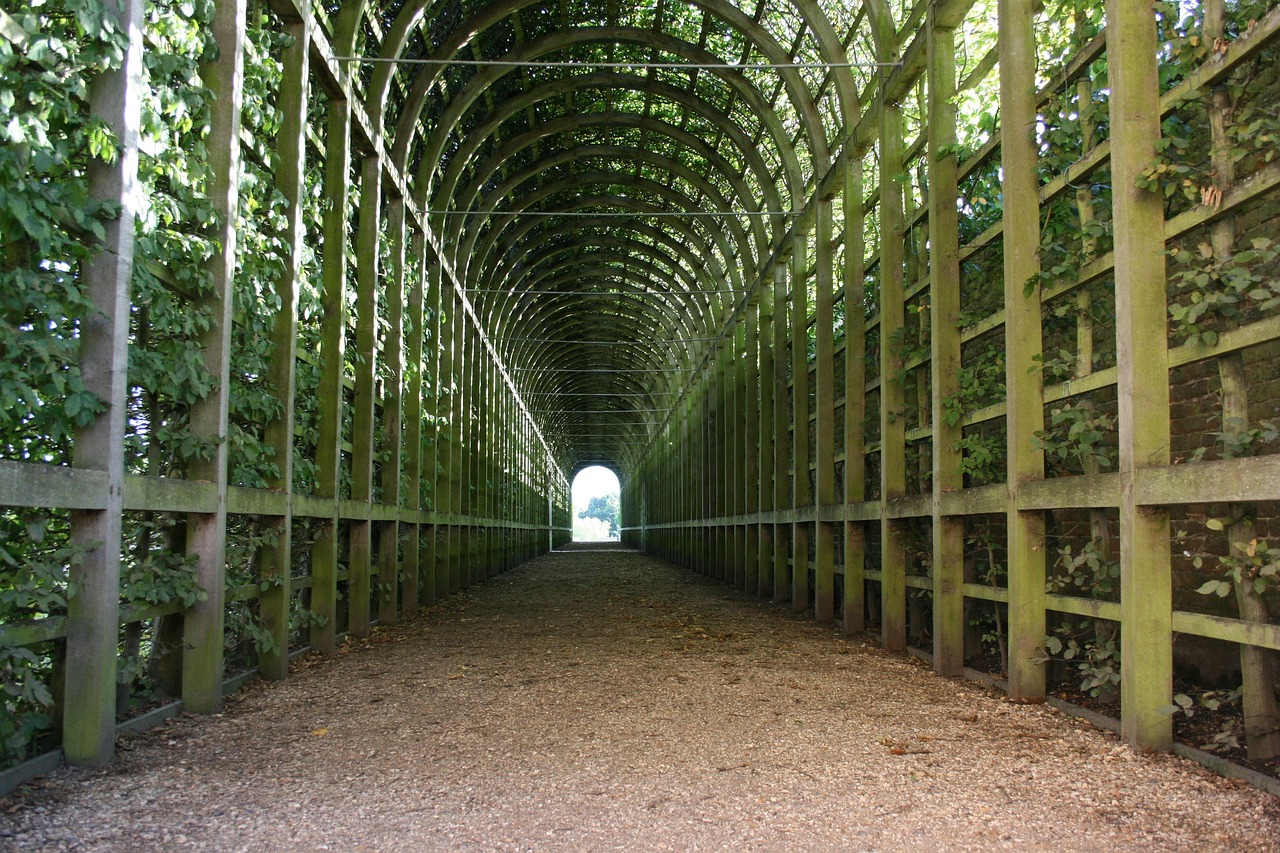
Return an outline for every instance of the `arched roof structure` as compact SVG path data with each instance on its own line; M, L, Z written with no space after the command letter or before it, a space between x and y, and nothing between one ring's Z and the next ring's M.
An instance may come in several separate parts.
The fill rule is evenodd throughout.
M452 269L511 379L557 452L562 471L601 461L628 475L692 381L723 343L736 315L773 276L776 259L790 254L798 219L860 116L859 91L871 74L849 58L879 59L874 23L889 16L876 2L838 10L838 24L811 0L655 2L626 7L616 3L452 2L352 0L329 5L334 49L392 164L440 240L441 261Z
M1222 554L1261 559L1240 512L1275 501L1280 455L1262 447L1277 402L1270 384L1280 330L1271 279L1278 165L1255 116L1272 114L1280 6L1215 0L1176 4L955 0L233 0L180 4L171 22L152 0L103 0L101 21L67 0L0 15L6 78L31 86L1 130L18 157L0 180L9 207L0 273L10 285L0 490L8 566L52 566L0 613L5 643L44 654L70 761L100 763L113 751L120 653L149 639L186 710L218 709L229 648L269 678L284 678L302 624L320 652L437 600L556 547L570 534L567 474L598 463L621 475L622 540L857 633L874 624L887 649L925 648L940 674L964 674L972 606L1006 616L999 650L1015 700L1046 698L1048 632L1067 615L1120 626L1121 650L1091 632L1119 687L1124 738L1143 749L1168 749L1175 636L1239 644L1245 714L1275 719L1275 686L1261 649L1280 649L1265 603L1275 577L1212 616L1196 602L1232 592ZM1173 510L1194 519L1209 504L1240 509L1204 530L1224 534L1199 557L1169 533ZM1247 447L1212 420L1246 425ZM973 532L982 531L985 569L974 567ZM133 581L162 574L163 595ZM179 617L182 643L157 622Z

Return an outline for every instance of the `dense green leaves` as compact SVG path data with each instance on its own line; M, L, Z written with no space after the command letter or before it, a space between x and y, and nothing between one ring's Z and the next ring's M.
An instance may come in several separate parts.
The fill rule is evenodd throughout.
M96 0L68 0L53 7L37 2L24 12L4 16L0 39L0 318L0 456L58 463L68 463L73 430L90 422L102 404L86 390L76 364L78 324L94 310L81 286L80 267L113 211L90 197L86 172L92 152L113 158L115 145L99 122L89 117L88 98L92 78L122 61L122 36Z

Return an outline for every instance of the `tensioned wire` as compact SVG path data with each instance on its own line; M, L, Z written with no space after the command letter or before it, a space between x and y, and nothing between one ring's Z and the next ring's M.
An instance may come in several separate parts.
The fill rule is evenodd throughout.
M472 59L399 58L360 56L337 56L330 59L337 63L493 67L526 68L594 68L643 70L652 69L685 70L819 70L839 68L902 68L902 62L842 62L736 63L709 63L571 60L494 60Z
M757 217L770 217L774 216L791 217L798 215L796 211L757 211L741 210L719 211L703 210L635 212L613 211L567 211L563 212L549 211L490 210L470 209L464 210L450 209L427 209L422 212L426 215L476 216L498 216L502 215L542 217L626 217L630 218L705 217L723 217L734 216Z
M514 296L533 295L603 296L692 296L722 294L741 294L750 292L746 290L729 290L725 289L705 290L661 291L601 291L581 290L575 291L528 289L506 289L490 288L488 289L467 289L466 293L502 294Z

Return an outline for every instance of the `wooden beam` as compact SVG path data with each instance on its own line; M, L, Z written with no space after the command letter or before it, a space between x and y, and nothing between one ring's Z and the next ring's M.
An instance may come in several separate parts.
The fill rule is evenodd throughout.
M880 363L881 499L887 503L905 495L905 394L900 375L904 366L901 337L906 319L903 289L905 228L903 205L903 120L901 104L887 101L881 105L880 148L880 202ZM906 645L906 600L905 593L906 555L903 533L887 511L881 518L881 643L887 650L902 651Z
M1027 283L1039 280L1039 209L1036 141L1034 0L1001 0L999 7L1000 93L1003 213L1005 333L1007 405L1007 507L1009 599L1009 694L1018 701L1042 701L1045 689L1045 671L1039 659L1045 636L1045 568L1043 512L1019 510L1019 494L1025 483L1044 478L1043 454L1032 441L1036 432L1043 430L1042 372L1032 369L1042 352L1041 305L1038 283L1028 296Z
M372 505L374 460L376 439L377 334L380 288L380 233L382 207L381 170L377 156L365 154L361 166L358 221L356 233L356 316L355 387L351 440L352 445L351 500ZM353 639L369 636L371 621L373 522L360 519L349 524L348 632Z
M822 507L837 502L835 474L834 304L833 200L828 198L819 202L815 223L816 306L815 445L815 504ZM834 576L836 524L819 520L815 525L815 619L821 623L833 621L835 616L835 583Z
M809 471L810 442L808 424L810 388L808 357L808 307L806 273L808 258L808 236L802 233L796 236L789 274L791 309L790 335L791 357L792 431L790 468L792 480L792 504L795 508L813 506L813 493ZM791 575L790 597L792 609L799 612L808 609L811 593L809 582L809 547L811 531L809 522L797 522L792 524Z
M865 501L866 455L865 436L866 396L858 391L866 386L865 235L863 197L863 169L861 157L856 157L846 167L842 192L843 218L845 225L845 256L842 270L845 338L844 345L844 504L848 507ZM844 526L844 572L842 596L842 629L847 636L865 629L865 524L859 521L846 519Z
M381 438L382 442L381 503L399 507L402 501L401 478L404 453L402 427L404 364L403 350L404 326L406 239L405 207L403 199L393 198L387 204L387 239L389 243L389 267L381 283L386 290L387 326L382 353L387 366L382 404ZM398 519L383 522L379 528L378 579L378 618L382 625L398 622L401 595L400 584L400 525ZM416 571L413 596L416 600Z
M945 494L963 488L959 423L948 423L945 414L947 400L959 393L959 372L961 367L959 234L957 204L955 30L940 25L932 11L927 19L928 59L928 145L929 301L931 353L932 482L933 666L939 674L961 676L964 665L964 619L963 596L964 518L944 514Z
M218 57L201 65L201 77L211 96L210 130L206 140L211 179L210 197L219 224L210 236L219 248L208 263L209 287L197 306L208 313L211 323L198 338L204 366L215 379L217 389L190 409L191 435L214 444L210 455L190 462L189 478L217 484L218 500L215 512L188 515L187 554L196 558L196 578L207 597L187 610L183 623L182 699L188 712L211 713L221 708L223 675L227 462L231 330L236 259L241 148L240 135L243 98L243 62L247 0L217 0L211 29Z
M336 647L338 604L339 515L338 506L342 464L341 444L344 401L344 373L347 313L346 286L347 269L345 252L349 226L347 211L350 188L350 103L331 99L328 104L324 184L324 194L329 203L323 214L322 284L321 303L321 375L318 389L316 472L315 497L333 505L331 513L320 529L312 551L312 585L310 607L321 618L311 626L311 647L323 653L332 653Z
M412 619L417 615L424 592L429 605L434 600L429 564L426 558L429 552L428 542L434 535L433 529L420 522L424 479L433 477L434 471L424 467L424 439L427 408L425 397L427 387L427 288L426 245L421 233L414 231L408 237L409 250L405 269L413 271L408 299L408 327L407 384L404 401L404 441L407 500L402 501L406 510L413 510L418 516L408 525L404 557L404 587L403 610L405 618ZM430 350L435 351L435 341L433 336ZM428 573L424 584L424 564Z
M295 41L283 50L280 107L283 115L277 146L280 165L275 174L276 184L286 203L284 243L291 248L279 277L274 283L278 304L273 316L272 352L268 378L282 413L264 427L264 443L271 448L278 473L267 486L288 496L293 493L293 457L295 422L296 354L299 279L303 272L303 250L306 238L305 207L306 133L310 88L308 47L310 36L310 17L303 17L285 25L285 31ZM287 500L284 513L264 521L274 534L274 540L260 550L261 577L274 585L262 592L259 609L262 625L274 639L276 647L259 654L259 672L265 680L283 680L288 672L292 561L292 513Z
M788 379L788 344L787 279L788 268L785 261L780 260L775 264L773 281L774 331L774 418L772 428L775 464L774 493L773 505L777 511L791 507L791 497L788 479L792 467L790 423L788 405L791 395ZM788 599L790 594L790 524L774 523L774 552L772 600L779 603Z
M95 310L80 326L80 368L85 388L106 405L92 423L76 431L73 464L81 481L93 477L92 506L75 508L71 515L71 542L82 550L82 560L69 569L69 582L78 592L68 602L65 685L62 720L63 753L69 763L102 767L113 758L122 520L131 277L133 272L140 109L142 98L142 0L105 0L104 5L127 36L121 68L99 75L90 86L90 112L110 130L118 144L112 161L91 157L88 174L91 197L117 206L118 216L103 223L104 235L83 266L85 293ZM40 480L47 482L69 479L42 468ZM18 472L14 463L6 463L0 474Z
M1123 642L1121 648L1121 732L1125 740L1136 748L1166 750L1172 746L1172 717L1160 711L1172 697L1172 600L1168 510L1161 507L1140 507L1135 496L1136 478L1141 469L1168 466L1170 441L1166 286L1162 197L1137 185L1145 168L1156 159L1160 128L1156 27L1152 10L1144 5L1107 0L1108 79L1111 92L1111 128L1119 428L1121 612Z

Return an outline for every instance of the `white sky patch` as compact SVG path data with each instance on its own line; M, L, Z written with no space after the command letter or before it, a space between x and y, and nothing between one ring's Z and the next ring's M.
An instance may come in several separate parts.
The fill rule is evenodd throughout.
M615 474L608 469L600 466L592 466L581 470L574 479L572 486L572 503L575 517L580 510L584 508L591 498L620 492L620 484Z

